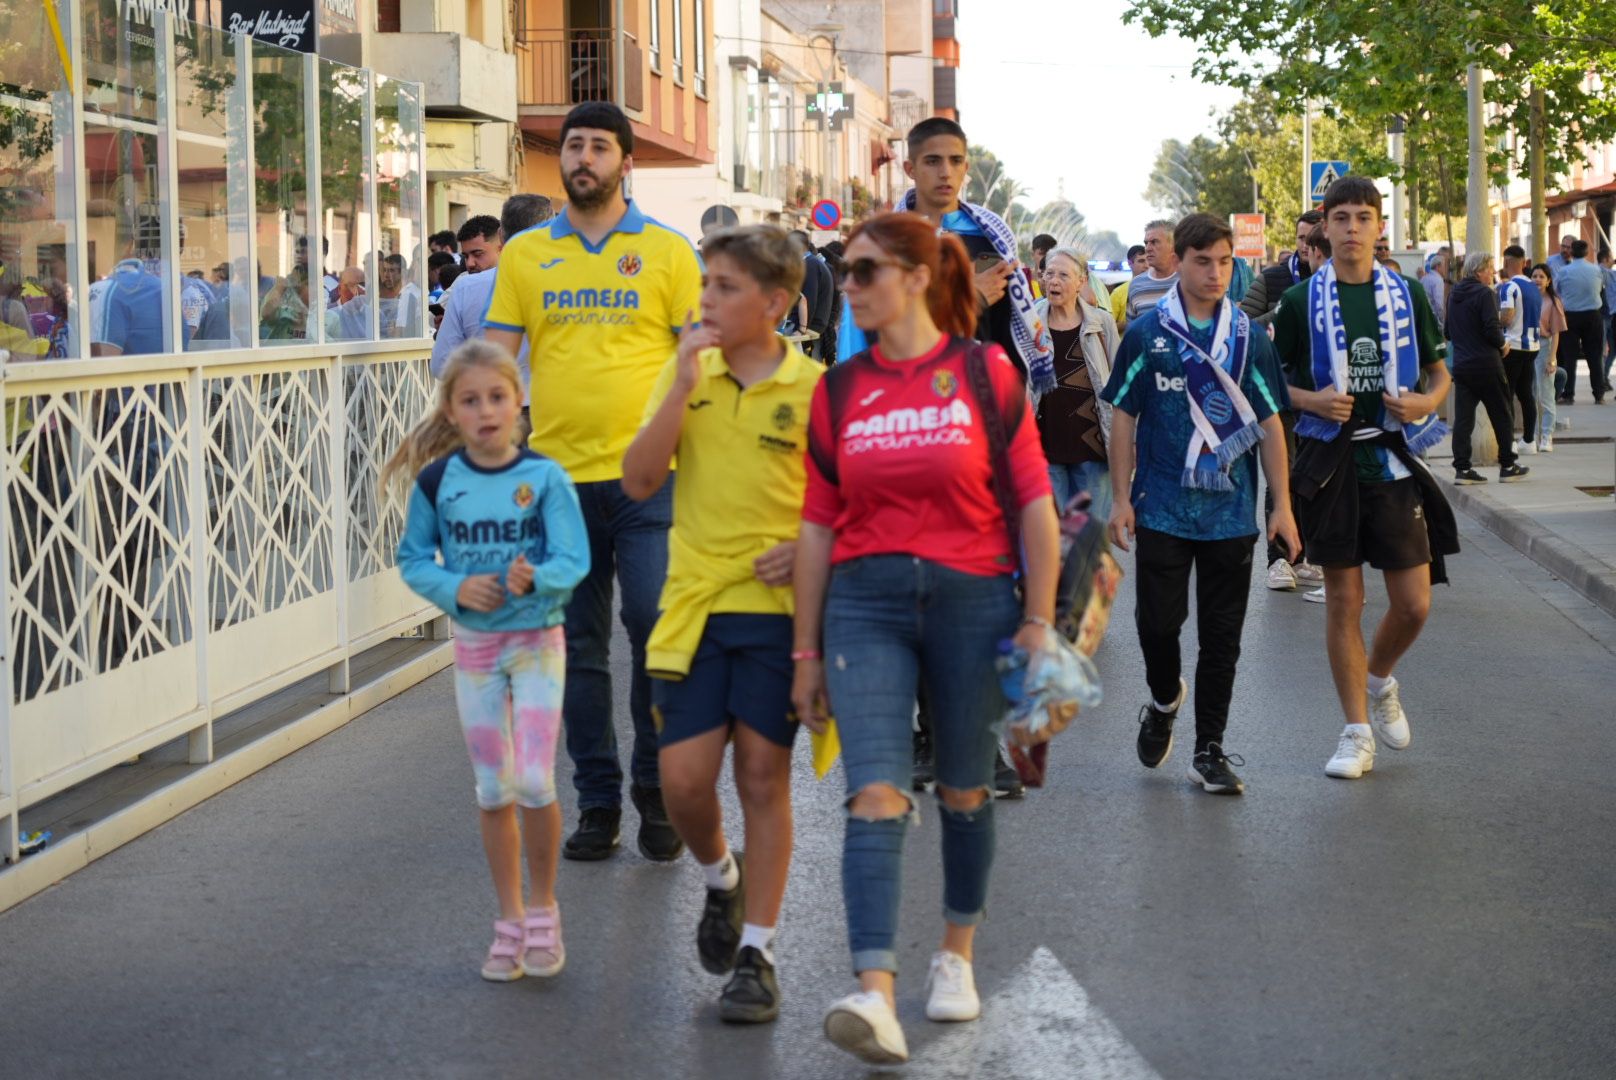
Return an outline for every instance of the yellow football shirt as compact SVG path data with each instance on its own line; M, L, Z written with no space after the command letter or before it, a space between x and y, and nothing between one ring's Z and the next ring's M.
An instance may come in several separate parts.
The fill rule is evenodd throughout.
M677 449L679 475L674 491L673 531L692 549L715 561L752 561L761 548L798 537L806 483L807 428L811 398L824 369L790 342L784 360L772 375L743 389L733 377L720 348L707 349L701 356L703 375L688 403ZM713 613L790 614L790 589L774 589L751 576L721 592L712 606ZM649 422L676 381L677 357L668 360L650 395L642 425ZM668 592L678 592L685 569L673 558L669 566Z
M1110 293L1109 302L1111 312L1120 331L1126 322L1126 308L1130 282L1123 282L1118 288Z
M635 434L648 395L686 319L699 321L702 268L687 237L643 215L631 201L623 219L598 247L574 230L565 211L549 222L517 234L504 247L484 326L524 333L530 346L532 449L561 463L576 483L617 480L622 477L622 458Z

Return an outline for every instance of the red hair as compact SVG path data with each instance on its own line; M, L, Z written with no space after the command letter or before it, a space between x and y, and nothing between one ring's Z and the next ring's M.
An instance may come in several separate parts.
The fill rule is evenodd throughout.
M977 322L978 296L968 252L958 237L940 231L935 224L918 214L907 212L891 212L877 215L860 224L851 235L849 243L864 235L889 255L912 267L927 266L932 273L926 296L927 308L937 328L946 334L964 338L973 336Z

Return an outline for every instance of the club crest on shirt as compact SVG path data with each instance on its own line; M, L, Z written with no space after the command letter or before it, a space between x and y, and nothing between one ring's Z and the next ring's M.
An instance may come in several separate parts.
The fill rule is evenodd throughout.
M525 510L533 504L535 496L534 491L530 484L524 482L518 485L513 494L513 501L518 508Z
M946 399L952 397L956 393L958 386L957 378L951 370L943 369L935 373L932 382L932 389L937 396Z
M642 269L642 261L636 252L628 252L621 257L616 265L620 275L628 277L636 276Z
M790 404L782 403L777 408L772 415L772 423L777 430L784 432L791 429L795 422L794 410Z

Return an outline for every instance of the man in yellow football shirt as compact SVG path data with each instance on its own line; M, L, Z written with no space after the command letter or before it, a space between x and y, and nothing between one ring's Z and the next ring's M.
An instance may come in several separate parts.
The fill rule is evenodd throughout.
M591 543L591 573L575 591L566 613L567 667L563 714L581 821L562 851L569 859L605 859L618 847L622 776L613 723L609 652L614 568L622 592L621 615L632 651L630 709L636 734L630 762L631 796L641 817L638 848L649 860L672 861L683 849L663 806L645 655L667 569L673 479L644 503L631 500L621 491L622 463L660 371L677 345L679 329L700 310L701 267L694 249L683 235L644 216L623 194L623 177L632 171L633 134L627 117L612 103L588 102L575 107L562 123L560 165L569 206L556 218L507 240L485 322L487 339L517 353L525 335L529 344L532 433L529 446L565 467L576 485Z

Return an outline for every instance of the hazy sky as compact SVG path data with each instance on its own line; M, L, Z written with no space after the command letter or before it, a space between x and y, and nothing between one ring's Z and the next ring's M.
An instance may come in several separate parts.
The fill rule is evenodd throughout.
M1056 197L1061 188L1095 231L1114 229L1126 244L1138 242L1145 222L1157 215L1142 197L1161 141L1213 133L1212 108L1225 109L1239 98L1237 91L1201 84L1190 76L1194 47L1179 39L1152 39L1141 29L1123 24L1124 0L1080 0L1027 6L992 0L963 0L958 27L962 53L959 92L962 123L972 141L995 151L1013 177L1033 189L1027 205L1035 208Z

